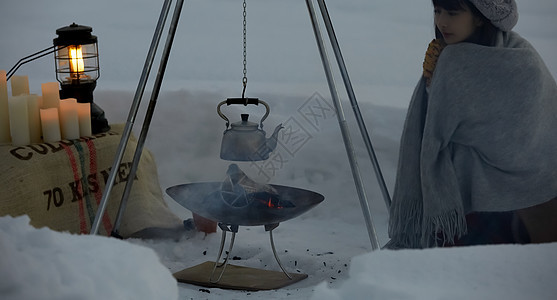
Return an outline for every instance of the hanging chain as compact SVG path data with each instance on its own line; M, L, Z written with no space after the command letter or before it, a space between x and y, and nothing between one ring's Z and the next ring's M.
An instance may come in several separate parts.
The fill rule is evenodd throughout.
M242 78L243 87L242 98L245 98L245 94L247 83L247 44L246 40L247 30L246 28L247 26L246 15L247 17L246 6L246 0L244 0L243 3L243 80Z

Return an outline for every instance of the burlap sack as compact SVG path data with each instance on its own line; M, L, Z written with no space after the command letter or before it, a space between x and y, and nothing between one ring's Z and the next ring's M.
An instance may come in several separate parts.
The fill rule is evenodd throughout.
M54 143L47 143L16 147L9 145L0 145L0 216L8 215L16 216L28 214L34 227L46 226L54 230L76 233L89 233L109 175L121 137L124 125L113 125L109 132L78 140L66 140ZM163 198L157 175L156 166L152 155L148 150L144 149L119 231L120 235L126 237L140 230L151 227L175 228L181 225L182 221L169 210ZM98 234L108 235L112 230L129 173L137 143L132 136L120 165L104 216Z

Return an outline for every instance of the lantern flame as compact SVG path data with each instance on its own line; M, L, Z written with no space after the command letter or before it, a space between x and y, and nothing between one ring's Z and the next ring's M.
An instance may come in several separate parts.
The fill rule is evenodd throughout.
M79 46L70 46L69 48L70 64L70 70L72 74L84 72L84 64L82 50L81 45L77 45Z

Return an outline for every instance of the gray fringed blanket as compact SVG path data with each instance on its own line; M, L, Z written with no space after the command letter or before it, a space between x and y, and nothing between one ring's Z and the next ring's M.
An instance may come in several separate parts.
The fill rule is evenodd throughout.
M488 47L467 43L447 46L440 55L428 93L423 77L418 84L412 97L401 141L401 150L389 226L390 241L387 248L418 248L435 246L452 241L466 232L465 214L474 211L509 211L540 204L557 196L557 85L539 55L529 43L514 32L500 33L496 47Z

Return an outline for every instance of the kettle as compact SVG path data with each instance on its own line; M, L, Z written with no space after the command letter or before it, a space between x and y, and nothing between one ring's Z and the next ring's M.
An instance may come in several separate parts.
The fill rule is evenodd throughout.
M223 135L221 146L220 158L224 160L237 161L257 161L269 159L269 154L276 148L279 131L284 128L281 123L276 127L272 135L267 139L266 133L263 129L263 122L268 116L270 109L267 103L257 98L230 98L218 104L217 109L218 115L226 121L226 129ZM230 124L229 119L221 112L220 107L225 104L229 105L234 104L242 104L246 106L251 103L257 105L261 103L266 107L266 112L258 124L248 120L250 114L241 114L241 121Z

